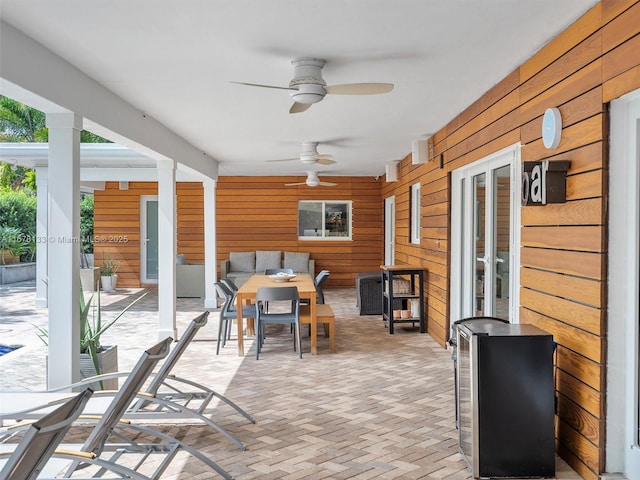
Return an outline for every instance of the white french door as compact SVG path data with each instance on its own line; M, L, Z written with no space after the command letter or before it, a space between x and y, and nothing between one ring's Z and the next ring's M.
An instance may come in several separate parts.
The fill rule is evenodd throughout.
M452 321L472 316L492 316L516 322L518 270L519 219L519 151L518 147L510 147L491 156L452 172L451 263L451 301L450 308Z
M158 196L144 195L141 197L140 214L141 218L140 223L140 271L141 283L158 283Z
M393 265L395 261L395 196L385 198L385 250L384 252L385 256L385 265Z
M609 194L609 242L607 336L607 421L606 468L608 472L621 472L629 479L640 478L640 322L638 293L640 289L640 220L640 89L611 102Z

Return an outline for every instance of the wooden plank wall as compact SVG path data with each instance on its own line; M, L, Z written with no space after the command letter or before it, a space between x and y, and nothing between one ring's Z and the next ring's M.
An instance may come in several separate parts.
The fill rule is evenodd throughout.
M157 182L129 182L128 190L120 190L118 182L107 182L104 190L94 192L94 242L95 264L100 265L105 254L121 262L118 272L118 287L140 288L140 205L142 195L158 195ZM190 263L204 263L204 233L203 188L201 183L190 183L178 182L176 187L177 203L178 237L177 252L185 254Z
M608 119L607 102L640 87L640 2L636 0L605 0L597 5L433 136L430 141L430 162L414 167L409 154L400 164L400 176L397 182L383 184L382 197L396 196L396 261L423 265L428 272L426 281L428 322L428 332L443 346L448 336L448 258L450 197L449 172L520 141L522 161L567 159L571 161L567 182L567 203L522 209L519 322L536 324L553 335L557 343L557 381L558 411L556 433L558 451L584 479L595 480L605 469L606 324L607 186ZM408 236L409 186L418 181L422 184L422 239L420 246L412 245ZM556 150L548 150L543 146L540 133L542 116L547 107L560 108L563 121L562 141Z
M355 273L363 271L378 270L382 261L383 233L383 207L380 194L380 181L370 177L331 177L331 181L339 183L337 187L283 187L284 183L304 182L305 177L220 177L216 189L217 263L229 258L230 251L276 250L298 252L310 252L315 262L316 273L324 269L331 271L326 288L353 288L355 284ZM352 240L298 240L297 221L298 200L352 200Z

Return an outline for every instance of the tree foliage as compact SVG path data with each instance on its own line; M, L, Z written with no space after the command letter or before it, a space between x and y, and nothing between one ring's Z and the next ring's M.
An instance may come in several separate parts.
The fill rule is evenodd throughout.
M28 236L35 236L36 228L36 199L33 195L29 195L23 190L0 189L0 225L5 226L16 227L24 234Z
M48 135L46 127L46 117L44 113L30 107L21 103L3 96L0 100L0 130L1 140L5 142L46 142Z
M43 113L26 105L6 97L0 97L0 141L7 142L48 142L48 130L46 126L46 115ZM81 143L110 143L110 141L93 133L83 130L80 139Z
M80 229L82 252L89 254L94 252L93 247L93 241L94 223L93 219L94 201L93 195L84 194L80 203Z

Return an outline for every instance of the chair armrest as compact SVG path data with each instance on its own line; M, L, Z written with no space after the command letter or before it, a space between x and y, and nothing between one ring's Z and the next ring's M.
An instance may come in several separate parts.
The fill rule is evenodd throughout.
M220 279L225 278L227 278L230 268L230 261L231 260L227 259L221 262L220 269Z

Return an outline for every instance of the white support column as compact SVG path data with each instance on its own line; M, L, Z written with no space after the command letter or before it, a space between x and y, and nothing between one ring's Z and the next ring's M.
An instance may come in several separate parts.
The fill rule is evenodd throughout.
M169 336L176 339L177 335L176 324L176 248L177 244L176 197L176 162L171 160L159 160L157 164L158 170L158 296L159 321L159 339Z
M49 212L48 199L49 195L48 186L48 166L36 166L37 200L36 223L36 291L35 306L41 308L46 308L48 304L47 294L48 290L47 286L48 270L48 218Z
M79 300L80 280L79 276L80 190L80 134L82 127L82 117L72 113L47 114L47 126L49 130L49 199L48 246L48 305L49 309L48 388L53 388L69 384L80 379L79 357L80 351Z
M204 194L204 241L205 263L205 291L204 308L218 308L217 299L214 284L217 275L216 254L217 249L216 242L216 226L215 213L216 209L215 192L216 183L214 179L207 178L203 180Z

